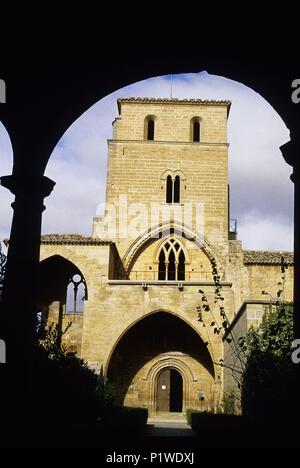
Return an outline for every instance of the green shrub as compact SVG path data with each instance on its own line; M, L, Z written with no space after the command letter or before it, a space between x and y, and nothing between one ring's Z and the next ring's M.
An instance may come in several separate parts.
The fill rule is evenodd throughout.
M98 375L81 359L77 357L76 353L70 352L57 340L57 326L51 325L41 340L37 343L34 354L34 369L32 386L33 392L32 398L35 403L37 417L41 417L51 425L56 423L65 424L96 422L99 416L103 415L106 407L113 404L114 396L113 387L102 374Z
M247 342L249 355L243 377L242 390L242 398L243 414L258 420L270 420L274 419L284 421L292 415L297 404L297 384L296 368L291 359L291 344L293 340L293 305L282 304L266 311L261 324L258 329L250 329L247 335Z
M222 409L225 414L235 414L236 412L236 404L237 398L234 393L232 390L229 394L223 396Z
M201 411L196 409L188 408L186 410L186 414L187 422L190 426L191 424L191 417L192 413L200 413Z

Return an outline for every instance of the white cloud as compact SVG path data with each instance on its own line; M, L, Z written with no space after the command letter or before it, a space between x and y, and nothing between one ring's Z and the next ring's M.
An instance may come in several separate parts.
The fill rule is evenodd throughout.
M247 248L291 249L291 240L288 234L288 226L292 226L293 185L289 179L291 168L286 165L278 147L289 139L289 132L280 118L266 101L258 94L241 84L225 78L202 73L196 74L175 75L173 79L172 94L175 98L231 99L232 103L228 124L229 154L229 177L231 188L231 217L238 218L239 237ZM48 164L46 175L57 182L52 195L44 201L47 208L43 216L43 232L77 232L90 233L92 217L96 214L97 205L104 201L105 191L107 147L106 140L111 137L112 131L111 123L117 115L116 98L123 96L170 97L170 75L146 80L126 87L104 98L89 109L69 128L55 149ZM0 235L7 237L9 233L10 210L7 191L1 188L0 219ZM11 151L7 138L0 127L0 146L2 150L0 164L0 173L10 173L11 161ZM248 234L255 229L256 235ZM263 230L258 234L258 226Z
M12 211L11 204L14 199L14 195L5 188L0 185L0 242L4 239L9 237L10 228L12 217ZM12 159L12 149L10 139L8 133L0 121L0 172L1 176L6 175L10 175L12 171L13 160ZM4 245L2 245L3 251L6 251Z
M243 240L243 249L270 250L288 251L293 250L293 224L286 224L284 219L279 216L264 218L261 217L260 213L250 213L243 218L239 224L238 231L238 237Z

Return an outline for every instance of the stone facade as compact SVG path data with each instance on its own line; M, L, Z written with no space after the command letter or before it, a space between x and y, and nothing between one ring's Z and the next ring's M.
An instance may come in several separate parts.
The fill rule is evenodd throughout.
M119 113L113 124L113 139L108 141L108 164L105 216L93 218L93 237L71 234L42 236L41 249L41 284L51 283L59 271L62 279L56 286L42 288L40 307L49 322L58 320L64 327L69 321L73 323L63 338L66 345L77 350L78 354L99 372L101 368L116 386L120 401L126 405L147 407L154 413L158 407L158 398L164 398L164 390L169 391L164 401L167 406L170 398L177 399L177 408L182 411L189 407L207 409L215 409L221 403L226 377L219 362L224 356L224 344L221 334L214 331L221 325L219 303L215 301L216 285L211 262L215 262L220 282L222 301L229 322L233 322L243 302L265 300L262 290L275 296L281 276L281 256L288 264L284 291L286 300L292 300L293 280L293 259L290 253L255 252L243 251L241 242L235 239L237 234L229 232L228 163L227 122L230 106L230 101L217 101L123 98L118 101ZM181 390L158 384L159 377L168 368L180 374ZM70 313L65 306L73 293L74 284L78 287L77 300L81 299L84 290L84 312ZM202 310L202 320L198 321L199 304L209 303L210 309ZM70 289L69 279L75 275L77 279Z

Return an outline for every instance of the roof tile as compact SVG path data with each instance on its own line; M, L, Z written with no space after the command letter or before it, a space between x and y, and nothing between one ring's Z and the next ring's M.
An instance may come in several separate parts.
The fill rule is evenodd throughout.
M263 251L247 250L243 250L244 256L243 262L247 265L250 264L258 264L281 265L281 258L284 257L284 262L288 265L294 265L294 257L293 252L281 251Z
M112 243L111 241L106 241L99 238L95 238L90 236L79 234L61 234L52 233L46 234L41 236L41 244L65 244L88 245L108 245Z

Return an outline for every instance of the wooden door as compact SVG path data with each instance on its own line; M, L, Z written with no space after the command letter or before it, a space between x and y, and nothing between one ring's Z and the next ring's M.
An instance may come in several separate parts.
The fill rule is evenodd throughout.
M170 389L171 371L170 369L166 369L161 372L158 377L157 382L157 399L156 410L159 411L166 412L170 411Z

